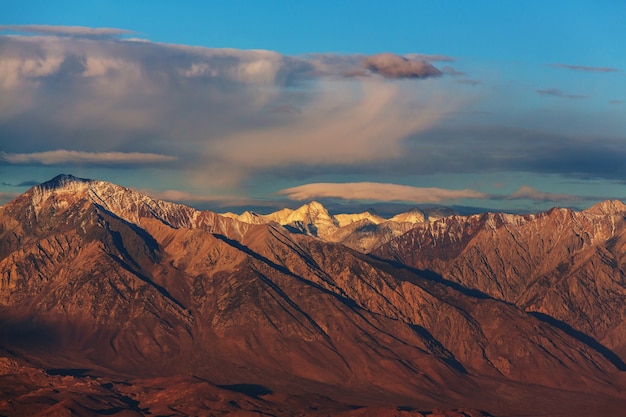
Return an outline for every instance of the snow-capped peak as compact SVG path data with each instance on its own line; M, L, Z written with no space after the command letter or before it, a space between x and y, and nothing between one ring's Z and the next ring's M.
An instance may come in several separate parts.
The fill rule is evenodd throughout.
M48 181L34 187L30 191L33 205L36 209L41 206L43 202L47 201L52 194L59 196L63 195L68 196L81 196L87 192L92 181L87 179L75 177L71 175L61 174Z
M412 209L412 210L402 213L395 215L389 220L399 223L421 223L425 221L425 213L418 209Z
M44 206L51 205L57 208L64 208L77 201L82 200L88 201L104 209L129 222L136 224L141 224L141 217L153 216L166 223L181 227L193 227L194 220L197 216L197 210L190 207L179 204L156 200L146 195L128 188L103 181L80 178L71 175L63 174L30 189L32 205L38 214Z

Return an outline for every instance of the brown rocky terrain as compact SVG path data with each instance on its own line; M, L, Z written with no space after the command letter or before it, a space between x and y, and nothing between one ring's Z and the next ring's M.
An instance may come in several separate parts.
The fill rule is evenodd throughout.
M626 346L626 205L618 201L606 201L581 212L556 208L542 214L521 216L491 213L466 217L454 216L419 225L409 232L376 249L375 255L387 259L391 259L419 270L433 272L445 279L515 305L595 346L625 370Z
M254 224L157 200L112 184L63 176L35 188L0 209L0 415L295 415L554 416L619 415L626 400L620 350L624 296L610 284L621 279L622 224L614 202L576 215L578 230L560 223L561 232L548 233L549 217L569 218L562 210L522 218L488 214L469 218L453 217L422 223L370 255L271 223ZM493 266L498 283L479 285L482 275L464 277L461 268L444 268L462 260L475 236L504 228L533 253L518 255L533 266ZM572 296L577 268L560 266L568 255L594 266L607 304L594 307L574 304L592 295ZM565 319L571 311L588 312L594 331L603 328L604 339ZM546 265L544 293L529 272L550 263L571 281L562 282ZM556 312L543 307L564 287L571 302ZM602 248L590 253L605 253L605 261L580 255L590 246ZM494 249L504 256L488 260L517 261L503 245ZM540 243L524 241L540 235L552 255L535 250ZM588 245L564 239L586 230ZM516 276L497 275L515 269ZM530 297L532 289L543 298ZM488 270L482 263L474 271Z

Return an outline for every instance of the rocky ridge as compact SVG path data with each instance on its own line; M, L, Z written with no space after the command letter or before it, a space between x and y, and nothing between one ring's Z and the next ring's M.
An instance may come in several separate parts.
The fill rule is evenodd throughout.
M266 224L274 222L292 231L309 235L331 242L336 242L365 253L411 229L415 224L425 222L427 218L423 211L416 209L396 215L389 219L384 218L371 211L352 214L339 214L331 215L323 205L314 201L293 210L286 208L269 214L263 215L248 211L239 215L229 212L221 215L250 224Z

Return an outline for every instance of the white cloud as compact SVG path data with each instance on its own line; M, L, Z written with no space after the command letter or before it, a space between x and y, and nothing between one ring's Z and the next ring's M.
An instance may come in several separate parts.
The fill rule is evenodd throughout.
M87 163L110 164L139 164L164 162L176 160L177 158L165 155L150 153L130 152L126 153L122 152L92 152L61 150L30 153L8 153L0 152L0 160L13 164L28 164L37 163L46 165L50 165L66 163Z
M415 203L440 203L447 201L462 199L481 199L489 197L484 193L469 189L461 190L453 190L438 188L427 188L385 183L362 182L354 183L314 183L281 190L276 194L285 195L291 199L300 201L311 200L318 198L333 198L345 200L376 201L383 201L390 202L395 201Z

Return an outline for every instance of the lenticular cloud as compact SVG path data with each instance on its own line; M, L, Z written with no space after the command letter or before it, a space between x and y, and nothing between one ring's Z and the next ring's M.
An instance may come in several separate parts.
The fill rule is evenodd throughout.
M468 198L473 199L487 198L486 194L471 189L459 190L453 190L437 188L429 188L417 187L395 184L364 182L356 183L314 183L290 188L279 191L278 195L285 195L291 199L300 201L321 198L335 198L345 200L378 201L396 201L418 203L440 203L446 201Z

